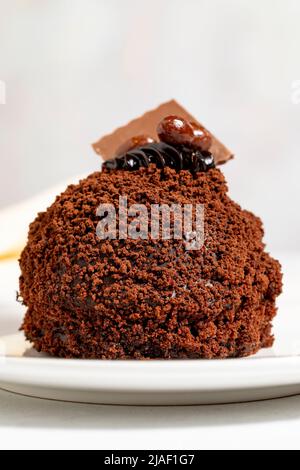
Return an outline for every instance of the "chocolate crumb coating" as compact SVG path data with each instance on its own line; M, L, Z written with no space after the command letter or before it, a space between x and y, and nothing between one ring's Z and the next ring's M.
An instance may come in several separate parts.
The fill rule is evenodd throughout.
M146 358L221 358L247 356L272 345L271 322L276 312L275 301L281 290L281 266L264 251L262 223L259 218L244 210L229 198L223 174L217 169L193 175L189 171L166 168L162 177L162 171L154 165L133 172L111 171L96 172L76 185L71 185L60 195L46 212L40 213L30 227L28 242L21 256L20 293L28 309L22 326L26 336L38 351L65 358L141 359ZM205 242L201 250L186 251L183 240L99 240L96 235L96 227L99 221L96 211L100 203L112 203L117 206L121 194L128 195L128 204L173 203L205 203Z

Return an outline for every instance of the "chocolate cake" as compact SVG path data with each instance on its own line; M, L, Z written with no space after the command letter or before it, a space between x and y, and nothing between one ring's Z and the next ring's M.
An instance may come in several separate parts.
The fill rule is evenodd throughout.
M20 293L27 310L22 328L36 349L54 356L69 358L126 359L161 358L221 358L247 356L272 345L271 322L276 312L275 301L281 290L281 278L280 265L264 251L262 223L258 217L243 209L228 197L226 183L212 152L214 137L195 121L189 121L182 115L167 115L157 121L157 135L137 134L107 154L102 170L67 188L45 212L39 214L30 227L28 242L21 256ZM116 234L121 235L120 196L127 198L128 206L135 204L143 205L150 211L153 204L203 205L204 209L204 242L199 249L187 249L187 237L185 233L181 239L115 237L100 240L97 228L106 215L98 210L100 204L111 205L116 208ZM232 154L226 149L228 159Z

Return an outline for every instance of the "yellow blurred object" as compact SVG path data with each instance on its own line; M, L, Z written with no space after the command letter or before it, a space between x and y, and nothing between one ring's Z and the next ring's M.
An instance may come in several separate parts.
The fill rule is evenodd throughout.
M1 253L0 254L0 262L2 261L6 261L10 259L15 259L15 260L19 259L22 250L21 248L18 250L9 252Z
M26 244L29 225L36 217L38 213L47 209L53 202L56 196L66 189L67 185L78 182L78 180L86 176L86 175L79 177L75 177L37 195L30 199L3 209L0 212L0 261L12 259L18 259L23 248Z

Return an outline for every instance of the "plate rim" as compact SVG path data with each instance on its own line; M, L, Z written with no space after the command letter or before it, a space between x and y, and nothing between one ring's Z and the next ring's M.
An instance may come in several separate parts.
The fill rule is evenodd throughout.
M273 386L294 385L300 385L300 356L278 358L266 358L210 360L155 360L151 361L119 360L97 360L42 358L6 358L0 366L0 386L4 383L35 386L41 386L45 388L92 390L143 391L192 391L223 390L261 388Z

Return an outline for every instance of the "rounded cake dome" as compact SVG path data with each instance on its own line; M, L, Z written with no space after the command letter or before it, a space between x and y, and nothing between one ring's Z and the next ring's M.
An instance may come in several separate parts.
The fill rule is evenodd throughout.
M262 222L251 213L244 210L229 198L224 177L218 168L193 174L186 170L179 171L169 168L162 170L151 164L148 168L141 168L134 172L110 171L96 172L76 185L69 186L45 212L39 214L30 227L28 242L21 256L20 294L27 309L22 329L36 349L59 357L104 358L219 358L245 356L272 344L271 321L276 312L275 300L281 290L280 265L264 251ZM112 239L100 240L96 232L99 221L97 210L100 204L112 203L117 209L121 195L126 195L129 204L173 204L204 204L204 244L200 250L187 250L184 240L140 239Z

